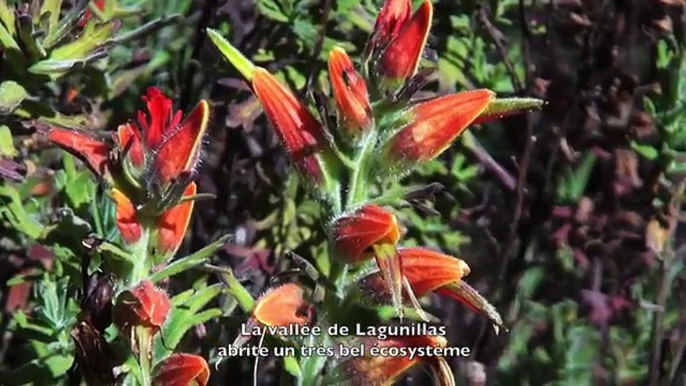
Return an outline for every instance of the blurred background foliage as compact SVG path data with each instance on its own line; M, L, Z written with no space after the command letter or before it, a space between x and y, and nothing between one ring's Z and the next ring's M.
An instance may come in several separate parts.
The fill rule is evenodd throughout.
M427 310L447 322L449 344L472 347L470 359L449 358L460 383L518 385L568 384L585 385L684 384L686 380L686 292L681 203L684 198L686 68L684 64L684 0L464 0L438 0L425 63L440 70L427 94L485 87L506 95L535 96L548 102L543 111L475 127L439 159L397 184L442 183L431 202L419 197L401 212L410 243L433 246L465 259L473 271L466 280L498 307L511 331L496 336L486 322L453 301L430 297ZM324 252L317 207L292 176L282 150L247 86L205 38L205 27L215 28L257 64L268 68L304 96L317 83L326 87L326 58L333 45L341 45L353 56L360 53L382 0L194 0L8 1L0 5L0 279L3 311L0 321L0 384L53 384L69 382L74 348L69 335L83 290L83 266L95 267L104 256L87 254L80 241L93 232L115 239L112 208L77 160L52 148L38 134L44 126L54 124L96 131L110 130L132 117L147 86L158 86L175 100L178 108L188 111L201 98L210 98L213 114L199 181L199 192L216 194L216 200L199 202L188 240L179 254L195 252L228 232L235 237L214 259L214 264L233 266L237 276L256 296L287 266L284 251L312 257ZM232 298L220 299L223 316L200 325L184 337L181 349L213 358L217 347L233 342L242 319ZM252 384L252 359L227 359L212 376L211 384ZM173 293L217 281L203 271L190 271L172 279L169 285ZM262 361L258 384L276 385L282 375L275 361ZM418 371L402 382L422 385L428 375ZM100 23L80 25L86 7Z

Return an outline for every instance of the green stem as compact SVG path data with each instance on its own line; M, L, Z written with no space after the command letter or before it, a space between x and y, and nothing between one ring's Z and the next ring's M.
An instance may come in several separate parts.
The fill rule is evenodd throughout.
M376 133L370 132L364 140L363 145L355 159L351 178L345 206L342 210L348 210L354 207L358 203L362 202L367 198L368 188L365 183L367 182L369 162L376 143Z
M149 276L149 269L148 262L149 260L148 251L150 243L151 230L146 227L143 227L143 231L140 240L131 246L131 253L133 256L133 266L128 283L129 285L134 284Z
M139 352L138 360L141 372L141 386L152 386L151 373L152 370L151 365L152 341L152 337L150 336L150 332L148 328L141 326L136 326Z

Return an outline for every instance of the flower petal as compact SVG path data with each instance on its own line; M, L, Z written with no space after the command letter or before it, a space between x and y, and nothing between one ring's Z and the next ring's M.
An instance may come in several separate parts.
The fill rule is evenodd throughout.
M158 386L186 386L194 383L199 386L206 386L211 372L205 359L199 356L195 355L179 353L174 353L161 362L154 376L153 385Z
M458 281L470 273L470 269L464 261L442 253L425 248L415 247L399 248L398 254L403 265L403 271L416 295L422 296L438 288L453 282Z
M149 280L143 280L133 288L122 292L117 298L115 304L113 312L113 321L119 328L125 330L134 326L144 326L158 331L166 320L171 309L171 305L170 300L166 292L157 288Z
M404 80L414 75L417 71L428 37L433 15L433 7L430 0L425 0L417 11L410 20L403 27L393 39L381 56L378 69L383 76L394 82L401 80L404 84Z
M166 132L174 129L180 118L180 112L173 115L172 100L168 98L157 87L149 87L146 94L142 99L145 103L149 116L142 111L138 111L138 122L144 134L145 147L150 150L157 149L162 142Z
M332 241L338 257L350 263L356 263L371 258L373 254L364 254L370 252L373 245L386 243L396 245L400 237L400 230L395 215L379 206L373 205L366 205L335 220L332 226Z
M410 369L421 362L428 362L436 366L442 358L438 357L414 356L411 360L409 353L405 352L405 355L391 356L373 356L366 352L364 356L345 359L334 372L339 374L353 385L391 385ZM381 340L373 337L361 340L368 352L370 347L386 348L405 348L446 347L446 339L440 336L396 336Z
M154 167L157 175L162 183L166 183L179 176L182 172L191 171L196 165L202 145L202 141L208 125L210 109L208 102L203 100L196 107L180 125L175 124L165 132L162 142L155 158L155 163Z
M265 113L275 127L277 133L296 167L306 176L318 184L323 182L324 173L315 153L322 149L325 143L322 126L307 108L296 97L289 89L284 86L271 74L263 68L255 67L252 85L256 95L263 105Z
M62 148L85 162L90 169L96 174L103 177L107 172L107 166L111 147L106 143L83 132L69 129L56 128L52 128L47 132L47 137Z
M111 196L116 204L116 223L124 241L129 244L133 243L139 240L142 234L142 227L136 216L136 210L134 206L127 196L121 191L115 188L111 192Z
M186 233L194 206L192 199L181 203L162 213L158 221L157 247L159 252L165 254L173 255L182 243ZM197 191L197 187L195 183L191 183L185 188L184 197L191 197L195 195Z
M401 164L408 163L412 164L433 159L442 153L486 108L495 95L491 90L481 89L459 93L436 98L416 105L411 108L412 122L396 134L390 141L386 150L389 158Z
M128 152L128 156L133 166L137 168L142 168L145 163L145 157L141 141L140 133L137 127L132 123L127 123L119 126L117 132L120 148L123 149L129 148Z
M410 0L386 0L379 14L376 21L374 29L380 31L382 36L391 37L398 33L411 16L412 10L412 5Z
M329 73L334 96L342 125L353 132L359 132L368 128L372 122L372 113L365 79L359 73L355 71L353 63L344 50L339 47L335 47L331 52L329 58Z
M380 46L383 47L399 32L410 17L412 12L412 5L410 0L386 0L377 17L373 31L370 40L368 50L373 50Z
M268 326L286 326L296 324L301 325L310 324L313 320L313 308L311 304L304 299L304 290L299 286L293 283L288 283L281 286L271 289L259 298L256 302L252 314L254 319L263 325Z

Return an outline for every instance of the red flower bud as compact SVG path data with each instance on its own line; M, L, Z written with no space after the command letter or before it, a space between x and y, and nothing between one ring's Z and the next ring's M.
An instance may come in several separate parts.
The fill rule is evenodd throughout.
M326 145L322 126L307 108L296 97L288 88L284 86L271 74L265 69L256 67L252 81L253 90L263 106L265 113L274 126L292 161L301 173L318 184L322 183L324 179L324 171L316 154Z
M437 380L441 385L454 384L454 378L449 368L442 357L434 356L414 356L410 359L410 354L406 352L402 355L394 356L370 355L369 350L372 346L380 349L397 348L445 348L447 344L445 338L438 336L397 336L382 340L375 338L361 339L366 351L364 356L344 359L334 371L336 378L343 378L349 380L351 385L391 385L414 366L422 362L430 364L437 375Z
M117 298L115 304L113 312L113 320L115 325L122 331L129 331L131 327L142 326L150 329L155 333L159 330L164 323L171 309L171 304L168 296L165 291L155 288L153 284L148 280L144 280L133 288L122 292Z
M385 151L387 155L396 166L406 166L433 159L442 153L486 108L493 99L495 94L489 90L481 89L459 93L436 98L413 106L410 111L411 123L399 131L389 142Z
M430 0L425 0L417 11L409 21L404 24L402 29L396 34L381 56L378 69L382 76L388 80L384 83L390 83L390 87L402 86L405 80L413 76L417 71L427 40L432 20L433 7Z
M167 210L161 214L158 220L157 237L157 245L159 252L164 254L173 255L182 243L189 225L194 204L193 200L187 200ZM197 188L195 183L192 183L187 186L183 196L187 198L195 195Z
M375 46L381 45L382 46L386 45L402 28L410 17L412 10L412 5L410 0L386 0L382 8L377 17L372 35L371 40Z
M207 385L210 375L210 371L207 363L204 358L196 355L176 353L171 355L159 364L153 380L153 385L158 386L185 386L195 384L199 386L203 386Z
M329 61L329 72L333 94L338 110L339 116L342 126L355 133L366 130L372 124L372 113L365 79L355 70L351 60L342 48L336 47L330 52Z

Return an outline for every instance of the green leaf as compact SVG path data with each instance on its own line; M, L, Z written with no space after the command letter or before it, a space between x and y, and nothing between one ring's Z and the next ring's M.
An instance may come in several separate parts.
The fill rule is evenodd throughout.
M97 48L103 45L106 41L114 32L115 24L112 20L102 24L88 23L83 32L79 37L70 43L61 46L52 51L49 58L52 61L60 61L64 60L68 61L86 58Z
M150 280L154 283L187 270L203 263L215 253L219 249L224 246L231 236L229 235L225 235L218 240L196 252L192 254L179 259L168 265L163 269L157 272L150 277Z
M281 9L277 1L273 0L257 0L257 7L262 14L268 18L283 23L289 23L289 18Z
M10 157L14 157L18 155L18 152L14 146L12 134L8 126L2 125L0 128L0 156ZM0 84L0 88L2 87Z
M24 88L16 82L12 81L5 81L0 84L0 115L8 115L18 108L19 105L27 98L28 94Z
M239 305L244 312L249 313L252 309L255 301L245 287L240 284L231 269L227 267L223 267L220 276L223 282L228 286L228 290L231 295L238 301Z
M222 310L215 308L198 313L200 309L206 305L222 291L222 284L216 284L195 291L190 297L185 292L183 296L188 298L181 304L174 299L171 300L174 305L173 310L170 315L162 330L163 338L158 339L155 349L156 354L154 358L162 359L175 348L189 329L195 326L222 315Z
M8 2L3 0L0 4L0 29L2 29L4 23L4 27L11 37L12 35L16 35L15 22L14 14L14 10L10 10L8 6Z
M302 371L298 362L296 358L291 356L283 356L283 365L284 369L290 374L297 379L300 379L302 376Z
M20 117L29 119L34 118L41 122L66 128L82 128L87 122L87 118L83 115L79 115L67 116L51 110L51 115L47 115L41 114L33 109L28 107L23 106L15 110L14 114Z
M244 56L215 30L207 28L207 32L208 36L215 46L219 49L222 54L248 81L252 81L255 67L253 63Z
M100 52L97 52L90 56L84 58L68 60L56 60L50 59L41 61L29 67L28 71L35 74L49 76L53 79L56 79L66 74L71 71L79 68L83 68L91 62L103 58L106 54L105 50Z
M631 144L632 148L638 153L644 157L649 160L655 160L659 155L658 150L651 146L647 145L643 145L639 144L632 140Z
M0 22L0 46L7 50L11 50L20 51L18 44L13 37L11 32L7 30L4 25ZM0 5L0 9L2 9L1 7Z
M62 0L44 0L40 12L41 17L44 15L49 14L48 25L48 34L50 34L57 26L59 20L61 7L62 5Z
M567 202L577 202L582 196L585 190L596 160L595 154L591 152L587 152L581 162L581 165L575 170L570 169L566 171L563 179L559 184L557 188L557 198L562 201Z
M60 19L58 25L53 29L50 32L42 42L43 46L47 49L51 48L69 34L73 26L76 25L81 18L90 1L91 0L79 0L69 11L65 16Z
M480 115L479 119L488 119L492 117L494 119L500 117L525 111L526 110L538 109L545 103L542 100L534 98L500 98L492 101L488 106L484 112Z
M11 226L33 239L37 239L42 234L43 226L26 212L18 192L10 186L0 182L0 218L4 218L10 222Z
M28 52L31 58L38 59L45 57L47 55L45 49L37 42L32 18L28 16L20 16L17 20L18 28L17 32L19 40L25 49L24 52Z
M38 385L45 384L58 384L57 378L66 374L69 369L72 365L74 360L73 356L57 352L52 352L43 357L35 359L14 370L6 372L0 373L0 377L3 381L3 384L8 386L34 384Z

